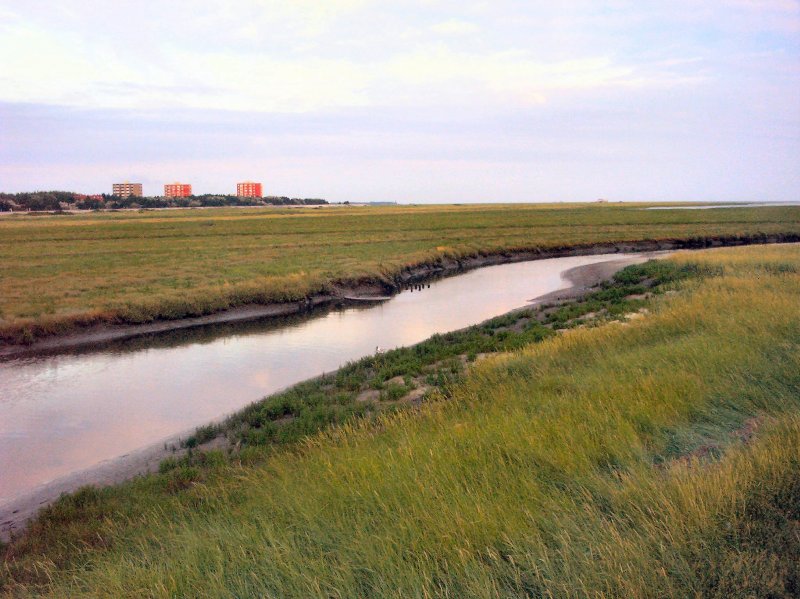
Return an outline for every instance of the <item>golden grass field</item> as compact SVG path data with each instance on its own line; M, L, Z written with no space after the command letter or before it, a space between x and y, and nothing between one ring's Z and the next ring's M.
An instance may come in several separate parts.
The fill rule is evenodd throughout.
M477 364L451 392L449 401L431 401L420 408L336 427L288 448L265 448L246 459L210 457L188 485L175 485L175 472L149 476L112 489L84 492L61 502L6 554L5 589L9 596L109 597L791 597L800 591L800 246L730 248L679 254L669 259L698 273L646 302L649 312L637 319L571 330Z
M642 210L640 205L559 204L490 205L179 210L35 216L17 215L0 217L0 337L9 342L29 341L37 335L68 332L73 326L98 322L135 323L205 314L240 305L294 300L318 292L334 280L390 277L406 265L433 261L443 256L463 256L475 253L649 239L681 239L772 234L800 234L800 207L773 207L708 210Z

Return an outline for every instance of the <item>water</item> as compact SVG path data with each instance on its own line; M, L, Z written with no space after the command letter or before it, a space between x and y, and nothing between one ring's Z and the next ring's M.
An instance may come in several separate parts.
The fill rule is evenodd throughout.
M422 291L406 291L379 305L333 311L310 317L231 325L220 325L129 340L87 350L0 362L0 502L50 480L121 455L218 418L289 385L335 369L349 361L374 353L377 346L386 349L414 344L434 334L460 329L526 304L532 298L569 286L561 273L576 266L619 259L619 254L551 259L488 267L435 282Z
M715 204L701 205L679 206L657 206L642 208L645 210L699 210L725 208L745 208L768 207L789 207L800 206L800 202L796 201L788 201L784 202L769 202L753 203L731 204Z

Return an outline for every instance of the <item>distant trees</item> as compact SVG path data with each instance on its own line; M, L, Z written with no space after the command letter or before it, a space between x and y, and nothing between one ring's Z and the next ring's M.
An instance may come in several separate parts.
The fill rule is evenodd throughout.
M0 211L57 211L65 209L87 210L110 209L147 209L177 207L213 207L236 206L293 205L320 205L327 204L327 200L315 198L291 198L284 196L271 196L263 198L250 198L227 195L209 194L179 198L169 198L158 196L147 196L143 197L131 196L125 198L106 194L89 196L67 191L38 191L11 194L0 192Z
M299 198L291 198L284 196L268 196L263 198L264 202L273 205L319 205L328 204L327 200L314 198L307 198L303 199Z
M104 207L104 202L102 199L94 198L89 198L87 197L78 202L77 206L79 209L96 210L100 209Z
M38 191L13 194L4 193L0 193L0 201L10 210L54 211L61 210L63 204L71 204L75 202L76 194L71 192L57 191Z
M106 203L106 207L114 209L137 208L163 208L172 206L169 198L128 196L123 198L117 197L112 197Z

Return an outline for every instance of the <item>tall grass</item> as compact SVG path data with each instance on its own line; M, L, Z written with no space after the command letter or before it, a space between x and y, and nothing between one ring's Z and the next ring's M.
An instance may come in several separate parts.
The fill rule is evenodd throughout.
M677 285L678 293L653 300L646 318L591 328L578 328L477 365L452 393L454 399L316 435L296 450L271 452L254 464L217 464L203 481L165 496L153 493L157 478L142 479L117 490L97 492L62 506L49 525L68 527L88 517L104 520L94 545L58 549L58 541L28 554L19 546L6 581L8 593L56 596L163 597L570 597L792 596L800 592L800 350L800 248L785 246L712 251L672 258L697 274Z

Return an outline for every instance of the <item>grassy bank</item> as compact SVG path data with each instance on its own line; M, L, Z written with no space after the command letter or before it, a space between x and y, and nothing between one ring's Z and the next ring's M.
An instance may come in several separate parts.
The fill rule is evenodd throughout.
M3 582L9 595L88 596L272 596L276 597L445 596L455 597L540 596L794 596L799 591L800 445L800 247L774 246L719 250L680 256L663 265L631 268L584 302L496 321L461 349L477 357L480 344L505 332L541 331L504 354L478 362L415 409L393 410L313 435L307 441L248 439L249 433L286 414L266 403L223 431L244 448L231 459L212 451L183 465L168 465L161 474L102 491L87 490L56 505L32 529L30 535L7 549ZM396 373L363 361L332 385L381 387ZM424 373L426 365L419 355L399 353L391 359Z
M663 293L677 281L698 274L695 269L652 260L644 265L629 267L583 296L532 308L518 310L459 331L436 335L412 347L396 349L347 364L334 373L307 381L253 404L222 423L203 427L183 442L184 447L194 448L223 437L227 447L246 448L254 446L290 444L319 431L357 418L390 412L417 406L426 401L446 398L472 365L496 353L512 351L543 340L569 328L591 326L638 315L651 297ZM199 460L190 456L164 466L191 466Z
M367 208L178 210L166 212L105 213L51 216L12 216L0 220L0 342L25 343L45 335L66 333L96 323L138 323L206 314L245 304L293 301L330 289L331 282L368 279L387 282L406 266L473 254L653 239L685 239L800 234L800 207L775 207L709 210L642 210L640 206L594 205L533 205L433 206Z

